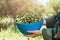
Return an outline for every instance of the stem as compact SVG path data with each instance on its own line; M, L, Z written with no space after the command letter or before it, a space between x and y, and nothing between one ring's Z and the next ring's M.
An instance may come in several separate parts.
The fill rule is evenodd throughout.
M29 38L27 39L29 40Z

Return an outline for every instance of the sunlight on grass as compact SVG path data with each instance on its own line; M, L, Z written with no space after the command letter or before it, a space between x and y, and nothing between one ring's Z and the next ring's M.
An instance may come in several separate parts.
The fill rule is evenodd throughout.
M8 30L2 30L0 33L0 40L27 40L28 38L24 36L23 36L21 32L18 32L18 33L11 30L11 28L6 29ZM29 40L43 40L43 36L39 36L41 37L31 38L29 36ZM18 29L18 31L19 31L19 30Z

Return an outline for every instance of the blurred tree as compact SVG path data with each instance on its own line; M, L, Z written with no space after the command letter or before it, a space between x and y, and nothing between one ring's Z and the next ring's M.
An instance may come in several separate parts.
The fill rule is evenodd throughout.
M8 15L9 15L13 16L14 14L14 16L18 14L19 15L27 13L36 13L34 14L40 13L43 7L41 6L43 5L33 4L32 0L8 0L7 5L8 3Z
M7 5L6 0L0 0L0 18L2 16L6 16L7 14Z
M60 0L50 0L49 3L49 5L53 7L53 8L56 12L60 11Z

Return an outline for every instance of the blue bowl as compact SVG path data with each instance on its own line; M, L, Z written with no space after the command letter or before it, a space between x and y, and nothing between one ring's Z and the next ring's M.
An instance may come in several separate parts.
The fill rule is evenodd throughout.
M36 23L31 24L33 23L29 24L23 24L16 22L17 27L21 33L26 34L32 34L26 31L28 30L32 30L30 31L36 30L40 30L43 24L43 21L41 21Z

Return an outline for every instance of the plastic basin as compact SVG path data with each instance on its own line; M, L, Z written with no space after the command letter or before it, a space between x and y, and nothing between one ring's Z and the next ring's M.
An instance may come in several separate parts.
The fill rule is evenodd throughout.
M37 22L32 24L33 23L29 24L23 24L16 22L17 27L21 33L26 34L32 34L26 31L31 30L31 31L36 30L40 30L43 24L43 21L39 21L41 22Z

